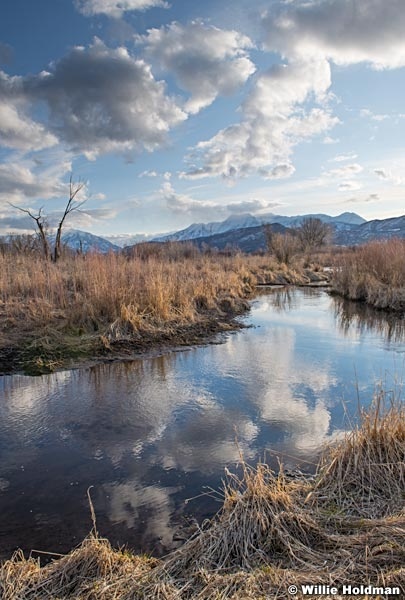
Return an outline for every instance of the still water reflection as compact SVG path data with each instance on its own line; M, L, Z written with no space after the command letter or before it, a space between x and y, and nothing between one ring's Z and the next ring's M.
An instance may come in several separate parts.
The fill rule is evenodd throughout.
M98 366L40 377L10 376L0 377L0 557L8 556L17 547L65 552L79 542L91 527L86 491L91 484L99 532L119 544L126 543L136 550L159 554L173 547L173 534L188 514L201 519L212 514L220 507L212 497L200 495L207 486L219 488L225 467L234 468L241 450L246 460L253 462L264 457L275 466L280 455L286 464L310 468L323 444L348 426L348 415L355 419L359 398L364 405L370 401L376 380L387 379L390 383L403 374L405 351L404 322L328 296L323 290L299 289L266 290L253 303L249 321L254 327L230 335L224 343L172 353L156 358ZM184 500L199 495L187 504Z

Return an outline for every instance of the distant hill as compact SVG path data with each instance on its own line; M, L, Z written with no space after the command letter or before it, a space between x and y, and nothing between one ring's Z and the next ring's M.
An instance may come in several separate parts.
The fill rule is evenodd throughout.
M136 244L150 241L155 238L155 234L114 234L112 235L104 236L104 238L116 246L122 248Z
M86 253L90 251L103 253L107 253L111 251L119 251L120 247L114 244L104 238L84 231L72 229L67 229L62 232L62 245L72 250L79 251ZM11 235L0 236L2 242L6 244L12 242L13 238L19 236ZM55 233L49 236L51 245L53 245L55 238Z
M86 253L90 251L103 253L107 253L111 251L116 251L120 250L119 246L112 243L103 237L97 236L88 232L82 231L80 230L68 229L64 232L62 232L62 244L73 250L80 250Z
M248 213L229 217L223 221L206 223L195 223L184 229L170 234L155 237L152 241L180 241L191 240L203 237L209 237L229 231L261 226L264 224L270 224L277 223L286 227L295 227L300 225L305 218L311 217L318 218L324 222L332 224L338 228L344 228L345 226L358 225L367 221L355 213L346 212L334 217L324 214L313 214L290 216L275 215L271 213L257 217Z
M388 239L394 237L405 238L405 215L387 219L367 221L355 213L346 212L334 217L324 214L302 215L292 216L268 215L259 219L251 214L232 216L224 221L205 224L194 224L180 231L151 239L144 234L109 236L110 240L81 230L67 229L62 233L62 243L73 250L80 250L84 252L94 251L104 253L111 251L121 251L123 245L131 254L131 248L140 243L174 241L191 241L200 248L208 246L220 250L233 247L246 252L253 252L264 250L266 246L263 229L263 224L267 223L271 224L274 232L284 233L290 229L299 226L304 218L313 217L318 218L329 224L333 232L332 242L339 245L355 245L376 239ZM7 243L13 236L0 236L0 241ZM118 244L111 243L111 239L117 239Z
M355 245L367 242L373 240L389 239L395 237L405 238L405 215L381 220L374 220L366 222L354 227L350 227L349 229L336 231L335 236L335 243L342 245Z
M204 236L193 239L192 242L201 249L208 246L221 251L228 249L236 248L244 252L249 253L255 252L266 249L266 242L263 227L263 225L253 227L247 227L216 234L211 236ZM289 229L277 223L269 225L273 233L287 233Z

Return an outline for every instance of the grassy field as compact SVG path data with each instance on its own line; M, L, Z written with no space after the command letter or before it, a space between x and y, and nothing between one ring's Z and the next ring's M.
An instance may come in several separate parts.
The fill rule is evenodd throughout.
M65 257L55 264L29 254L0 254L0 373L19 369L31 373L48 372L84 358L144 350L154 344L170 345L195 343L218 331L229 329L232 318L248 309L247 299L251 296L257 283L306 283L322 276L297 264L295 268L281 264L269 257L205 255L195 252L191 256L175 247L168 246L165 253L143 257L127 257L115 254Z
M107 600L152 599L175 600L216 599L227 600L304 598L300 586L309 584L326 587L317 596L324 598L354 598L356 594L329 594L326 589L335 586L341 591L343 586L375 586L381 591L362 595L369 598L405 597L405 408L401 402L389 403L383 393L377 395L371 410L363 413L360 425L324 451L315 476L274 474L264 463L252 468L245 465L242 479L230 474L222 492L223 505L216 517L206 523L182 546L161 560L133 555L127 551L112 549L108 541L98 536L93 514L94 529L81 545L69 554L41 567L38 560L26 559L20 552L0 566L0 595L3 600ZM289 592L289 586L296 586L298 593Z
M374 241L358 247L341 254L335 262L338 268L335 270L332 281L332 287L335 292L350 299L363 301L379 309L387 309L400 312L405 312L405 239L393 239L388 241Z

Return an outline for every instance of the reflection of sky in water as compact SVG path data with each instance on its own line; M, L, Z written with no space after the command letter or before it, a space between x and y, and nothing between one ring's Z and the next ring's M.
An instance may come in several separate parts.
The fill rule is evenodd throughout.
M160 551L170 548L174 522L184 510L184 500L201 493L203 486L218 487L226 465L237 464L241 452L248 461L255 461L267 451L274 465L278 454L289 464L314 460L321 444L335 436L344 426L344 412L356 413L358 388L362 402L369 402L376 380L403 372L405 347L400 322L396 324L389 318L332 299L321 290L280 290L261 295L253 304L250 320L256 327L230 335L224 343L129 363L111 364L35 378L19 376L0 378L0 531L2 535L0 554L9 555L15 545L65 551L90 529L86 490L91 485L101 533L138 549ZM186 510L205 516L218 507L204 497L189 504Z

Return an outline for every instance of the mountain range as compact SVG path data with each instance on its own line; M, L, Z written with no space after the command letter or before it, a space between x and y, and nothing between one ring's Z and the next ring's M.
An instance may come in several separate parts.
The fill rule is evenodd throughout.
M276 215L272 213L258 217L252 215L248 213L239 215L234 215L221 222L199 223L193 224L186 228L177 232L160 236L156 236L153 240L162 242L169 241L182 241L221 234L229 231L262 226L264 224L271 224L276 223L288 227L296 227L300 225L304 219L310 217L319 219L328 224L332 224L338 229L344 229L346 225L360 225L367 221L355 213L346 212L334 217L324 214L314 214L291 216Z
M120 251L123 246L128 247L142 242L191 241L201 248L208 246L221 250L227 247L237 247L246 252L253 252L265 249L265 239L262 226L267 223L272 224L273 231L282 233L300 225L305 218L312 217L317 218L330 225L333 235L332 241L339 245L355 245L375 239L387 239L393 237L405 238L405 215L386 219L367 221L355 213L346 212L334 217L324 214L316 214L288 216L269 214L258 217L250 214L234 215L223 221L207 223L195 223L186 228L173 233L158 235L154 237L141 234L112 235L107 237L97 236L88 232L72 229L66 229L62 236L62 243L74 250L83 252L94 251L103 253ZM6 244L12 236L1 236L1 240Z

